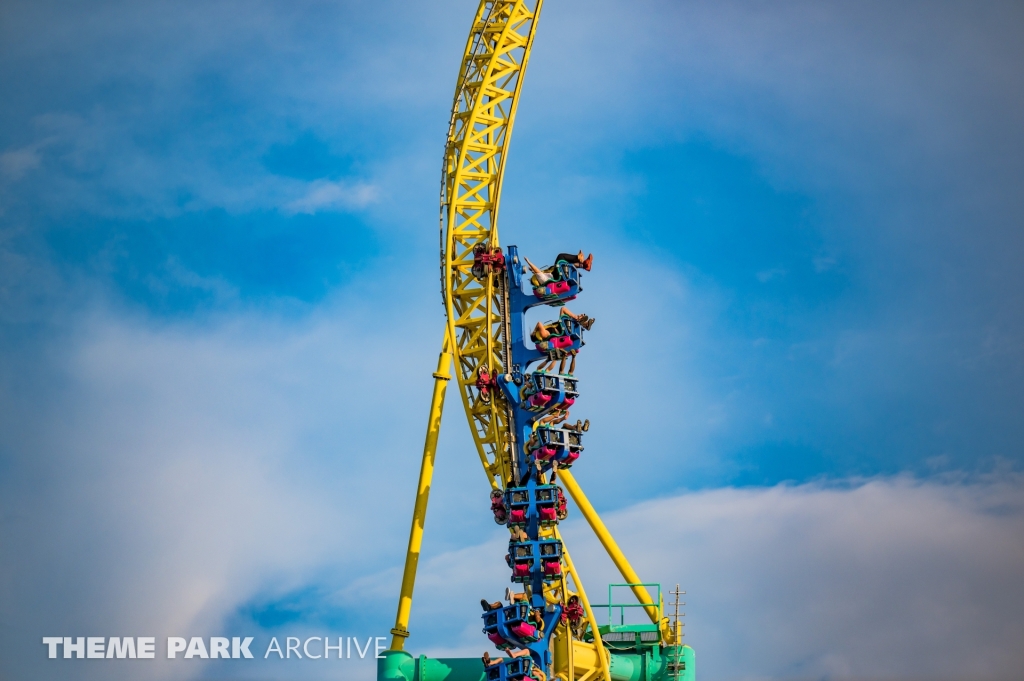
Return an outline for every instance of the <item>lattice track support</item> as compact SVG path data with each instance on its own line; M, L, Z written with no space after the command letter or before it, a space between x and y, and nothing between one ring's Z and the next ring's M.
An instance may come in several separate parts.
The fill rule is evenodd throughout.
M474 442L492 488L499 489L509 477L512 463L506 410L499 396L484 402L475 388L482 367L492 376L507 369L507 358L504 345L502 273L489 271L480 279L472 273L477 248L495 249L499 247L497 224L501 184L518 100L543 0L505 2L484 0L477 9L460 68L446 146L441 187L441 218L442 288L460 389Z

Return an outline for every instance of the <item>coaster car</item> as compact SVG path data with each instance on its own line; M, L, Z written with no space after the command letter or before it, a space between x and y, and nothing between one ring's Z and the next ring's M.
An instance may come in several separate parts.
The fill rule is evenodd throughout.
M505 501L504 496L499 490L493 490L490 495L491 503L491 509L494 519L497 524L503 525L507 523L509 518L508 508Z
M533 445L527 452L542 461L556 461L563 467L569 468L578 458L583 449L581 432L562 428L540 427L535 430L536 438L529 441L527 446Z
M551 306L558 306L567 301L575 299L580 291L579 273L576 267L564 261L560 261L547 271L555 278L543 285L533 287L533 293L536 298Z
M503 660L502 662L490 666L485 669L487 681L522 681L528 678L532 679L533 665L532 657L523 656Z
M534 372L524 377L524 384L520 391L522 408L531 411L538 412L550 409L567 409L573 405L578 395L578 380L567 375Z
M529 519L531 509L530 490L526 488L508 488L505 493L505 504L509 510L508 517L508 523L510 527L525 527Z
M576 352L583 347L582 334L583 329L579 322L569 316L562 316L557 320L544 324L545 328L551 335L544 340L531 335L531 339L535 344L537 350L545 354L549 360L554 359L560 359Z
M491 641L502 640L513 646L523 647L542 638L542 632L528 619L532 607L527 602L513 604L494 610L483 613L482 617L484 621L483 631Z
M512 570L511 582L523 583L531 581L535 572L539 570L544 581L551 582L556 581L561 575L561 563L562 545L560 540L554 539L540 539L542 540L512 541L509 545L509 552L506 557L508 563Z
M556 524L560 520L559 513L559 490L557 485L539 485L532 489L524 487L506 489L503 506L508 509L508 525L512 527L525 528L531 518L536 517L539 526L547 526ZM561 498L564 506L564 497Z

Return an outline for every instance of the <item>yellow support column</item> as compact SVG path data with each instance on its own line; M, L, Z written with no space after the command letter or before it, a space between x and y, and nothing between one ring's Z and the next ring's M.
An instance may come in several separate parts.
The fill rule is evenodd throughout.
M403 650L405 638L409 636L408 626L416 574L421 549L423 533L439 432L447 384L451 376L451 366L453 357L450 351L449 338L446 333L436 372L432 375L435 380L419 478L417 493L413 514L395 625L391 630L393 636L390 649L397 651Z
M676 639L669 626L666 618L662 618L660 604L655 604L647 589L640 585L641 580L617 545L614 539L572 475L569 470L559 469L557 475L582 513L617 568L637 598L640 603L654 604L643 607L653 623L658 625L661 630L663 640L667 643L674 644Z
M598 627L597 621L592 609L581 580L576 571L568 551L563 542L563 551L562 556L584 608L587 619L590 624L594 639L593 646L597 659L599 668L604 681L611 681L610 670L610 657L604 647ZM570 657L570 670L575 665L575 661ZM555 536L561 541L561 536L556 529ZM558 475L562 475L567 471L561 470ZM585 642L580 643L586 648ZM573 647L575 652L576 643Z

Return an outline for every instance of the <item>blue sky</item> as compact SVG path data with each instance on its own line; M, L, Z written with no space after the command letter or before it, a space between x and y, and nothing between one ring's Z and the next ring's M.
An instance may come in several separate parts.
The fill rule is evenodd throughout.
M544 10L517 121L502 200L501 239L536 257L582 247L596 256L577 307L599 318L578 368L586 392L579 413L594 423L577 476L613 526L645 512L678 519L679 530L634 534L629 554L659 579L688 588L701 673L712 678L909 677L938 673L1008 679L1023 660L1006 642L1020 632L1023 510L1024 281L1021 9L1010 3L625 3L552 0ZM443 323L436 276L438 175L454 80L474 3L9 2L0 12L0 472L3 671L13 678L50 678L38 637L137 630L158 635L318 631L384 634L390 626L433 369ZM503 588L497 531L485 515L485 490L457 401L448 403L415 623L444 618L444 630L421 634L418 651L476 654L474 600ZM327 670L277 666L157 665L132 670L133 678L321 677ZM934 666L951 633L932 622L973 612L959 669ZM613 576L579 526L565 527L590 560L595 593ZM464 582L458 598L441 598L456 561ZM866 657L849 645L867 626L875 632ZM854 605L844 584L881 596ZM940 605L927 600L926 587L955 594ZM857 551L830 543L842 531ZM83 674L120 674L97 663Z

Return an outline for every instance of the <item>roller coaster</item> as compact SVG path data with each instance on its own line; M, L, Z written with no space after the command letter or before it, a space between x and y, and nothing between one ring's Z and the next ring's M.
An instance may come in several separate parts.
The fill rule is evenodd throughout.
M517 105L544 0L481 0L474 17L459 71L445 150L441 187L441 283L447 322L434 381L429 418L397 614L390 647L378 660L378 681L664 681L694 681L694 651L683 643L677 584L675 618L666 616L661 585L642 583L573 476L570 468L579 462L589 421L568 424L568 412L581 394L575 359L594 320L564 307L582 292L582 279L593 263L580 252L558 254L551 266L537 267L514 247L500 248L497 222L503 176ZM405 647L444 401L452 366L476 448L490 487L491 514L511 534L505 559L513 587L506 590L504 602L481 600L484 644L502 651L503 657L433 659L408 653ZM609 585L608 624L600 625L557 525L568 513L566 491L624 578L624 584ZM557 318L526 331L525 313L538 305L559 308ZM637 602L613 604L614 587L630 589ZM626 623L625 608L640 608L651 623ZM613 623L613 610L620 612L619 623Z

